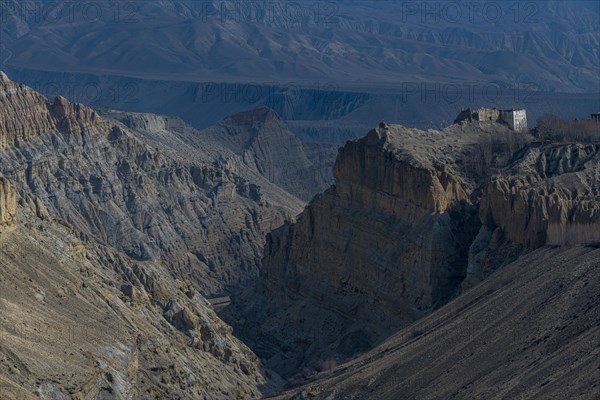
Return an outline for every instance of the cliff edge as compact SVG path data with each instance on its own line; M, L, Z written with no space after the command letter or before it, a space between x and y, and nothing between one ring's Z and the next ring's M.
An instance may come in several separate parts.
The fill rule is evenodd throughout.
M335 185L314 199L297 218L268 235L260 277L255 286L235 299L233 307L224 311L224 317L259 356L294 384L326 365L346 360L369 349L390 335L422 318L525 254L544 246L590 245L598 243L599 166L598 146L590 144L544 144L533 142L530 136L513 132L496 123L476 122L471 124L453 125L445 129L424 131L382 124L361 139L348 142L339 152L334 169Z

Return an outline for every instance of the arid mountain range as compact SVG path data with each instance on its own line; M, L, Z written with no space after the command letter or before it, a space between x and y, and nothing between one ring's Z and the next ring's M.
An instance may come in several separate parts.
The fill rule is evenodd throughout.
M311 190L318 191L317 180L294 135L281 133L274 144L291 149L287 154L259 145L279 121L272 112L263 110L229 119L215 129L230 130L249 142L249 147L223 145L208 132L200 133L180 120L148 114L107 113L108 119L94 110L59 97L51 101L26 86L12 82L4 73L0 74L0 161L2 178L0 200L2 264L0 370L2 396L97 399L154 398L223 399L257 397L265 381L258 358L231 334L231 328L218 318L206 298L226 293L257 276L266 233L300 212L303 202L273 182L278 182L305 196ZM267 175L275 168L288 171L284 178ZM255 123L247 126L243 121L250 116Z
M234 300L234 304L223 316L268 365L298 383L330 362L350 359L435 310L529 252L545 246L596 246L600 241L598 233L598 144L542 144L525 134L517 134L498 124L475 122L452 126L440 131L422 131L396 126L384 126L376 129L360 140L348 142L339 152L334 171L335 185L314 199L298 218L269 234L260 277L255 285ZM590 316L590 326L600 321L596 310ZM588 295L598 289L593 284Z
M425 75L430 82L493 82L510 87L516 81L531 83L537 90L563 92L590 92L590 85L597 84L599 11L593 1L533 1L522 4L504 1L471 4L412 2L378 2L355 0L346 2L292 1L242 3L234 1L160 1L122 3L109 1L75 3L60 1L49 4L35 0L2 2L3 27L2 32L5 65L39 70L41 58L45 70L116 75L168 80L207 82L245 82L264 83L270 81L341 83L358 87L384 85L399 82L421 82Z
M0 82L0 395L13 399L242 399L268 397L302 399L570 398L593 399L598 394L600 321L598 230L600 148L596 143L544 142L493 122L466 122L438 130L421 130L383 123L339 150L333 171L334 184L329 188L311 154L273 110L264 107L231 116L200 132L178 118L105 109L100 112L60 97L49 99L1 73Z
M0 67L16 79L53 99L57 94L89 106L178 116L199 130L213 126L227 116L263 106L271 107L303 141L307 133L318 129L320 142L337 138L335 146L361 136L381 120L422 129L447 127L463 106L527 107L531 121L547 112L570 118L586 118L600 109L599 53L600 11L593 0L562 0L454 2L400 1L312 1L242 2L225 0L117 2L107 0L88 2L9 1L0 2Z
M1 0L0 5L0 400L309 400L391 400L600 399L600 114L600 81L600 3L593 0L374 1L100 0ZM530 129L512 131L507 116L524 114ZM479 108L519 109L518 113L474 110Z

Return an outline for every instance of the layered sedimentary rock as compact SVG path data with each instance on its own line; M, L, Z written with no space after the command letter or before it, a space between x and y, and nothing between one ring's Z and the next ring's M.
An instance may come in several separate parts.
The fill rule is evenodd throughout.
M16 221L16 193L14 189L8 180L0 177L0 226L13 225Z
M202 132L201 135L209 137L218 142L238 155L242 164L258 172L275 184L304 200L308 201L316 194L328 187L320 172L308 159L301 142L288 128L276 113L269 108L263 107L258 109L240 113L230 116L217 125Z
M34 91L25 85L12 82L4 73L0 71L0 117L0 149L17 144L22 144L28 140L41 134L53 131L59 131L65 133L76 133L93 126L99 129L107 129L107 125L98 116L96 111L79 104L72 104L64 98L59 96L51 103L42 95Z
M99 244L78 239L70 228L57 221L40 219L30 205L33 201L29 195L22 194L19 210L20 222L17 228L3 232L0 228L0 338L0 395L2 399L66 398L90 399L161 399L170 398L193 399L240 399L261 397L256 386L264 382L258 360L252 352L231 335L231 329L218 318L207 301L195 290L191 281L172 278L159 262L134 262Z
M269 235L259 281L256 287L234 300L234 307L224 311L225 317L260 356L268 360L268 364L287 377L307 367L314 368L330 360L343 360L367 349L384 337L437 308L457 293L467 272L468 250L480 227L474 191L478 184L478 174L464 166L464 160L479 148L481 140L490 134L503 133L498 126L490 126L492 132L455 126L445 131L425 131L383 125L360 140L348 142L339 152L334 171L336 185L316 197L299 217Z
M595 225L600 217L600 184L597 179L600 168L600 146L593 144L567 144L530 148L523 157L504 174L491 181L482 197L482 220L498 224L510 241L520 243L532 248L537 248L545 244L565 244L592 243L600 241L600 230L594 228L587 230L591 236L586 238L569 235L560 235L560 226L567 230L576 230L576 225Z
M4 148L0 153L1 172L11 180L0 180L0 223L14 224L16 199L22 224L0 233L1 248L0 306L6 346L0 345L0 383L14 396L38 393L40 397L229 399L259 396L258 388L267 385L258 360L216 315L204 295L220 296L253 280L264 253L259 280L224 310L224 316L268 366L287 378L309 376L365 351L393 333L444 305L454 296L523 253L547 244L597 244L598 148L593 145L535 145L519 151L523 143L497 124L456 125L441 131L422 131L383 124L358 141L349 142L340 150L334 170L335 185L316 197L297 218L302 202L275 183L306 198L319 184L302 174L313 169L274 113L266 108L236 115L211 130L199 133L177 118L106 111L121 123L101 117L93 110L58 97L52 102L2 77L7 103L0 110ZM65 326L82 326L88 336L47 337ZM489 294L483 291L464 304L465 308ZM482 329L507 330L502 324L482 325ZM431 348L420 354L437 354L437 338ZM286 161L291 162L292 175L284 175ZM22 335L32 329L47 336ZM499 308L486 308L482 320ZM448 320L443 316L424 331ZM404 333L417 339L423 331ZM268 235L263 253L264 234L279 226ZM445 326L451 336L455 331L452 325Z
M348 142L339 152L334 170L335 186L315 198L300 216L269 235L260 278L255 287L234 300L234 305L223 313L253 350L285 377L295 375L291 382L296 384L316 371L330 369L335 363L368 349L380 340L441 306L459 292L469 289L497 270L525 254L546 245L598 244L600 240L599 209L600 199L598 146L593 144L530 144L527 136L511 133L494 124L473 123L453 126L441 131L420 131L382 124L361 140Z
M94 128L102 130L108 128L110 124L100 118L96 111L80 104L72 103L62 96L57 96L49 107L51 113L54 118L56 127L60 132L67 133L76 133L81 132L88 128Z
M599 145L579 143L539 145L530 147L512 164L491 180L482 191L480 209L482 228L470 251L469 281L478 281L492 272L500 265L526 251L536 249L545 245L586 245L600 243L600 183L598 179L600 168Z
M52 102L27 88L10 82L3 75L3 105L0 111L4 147L0 152L0 172L11 181L12 192L4 179L0 187L0 207L3 223L14 219L16 198L19 216L25 216L18 226L1 234L2 266L0 298L4 346L0 345L0 381L14 396L37 393L42 397L113 398L139 398L226 399L259 397L258 386L265 384L258 361L251 351L231 335L231 329L219 319L204 296L223 293L257 275L266 233L300 210L300 200L236 162L236 154L215 142L210 142L184 123L173 126L168 118L140 114L121 117L132 122L128 125L99 116L95 111L58 97ZM60 338L21 335L24 328L44 333L63 329ZM64 336L64 327L74 325L91 332L89 336Z
M50 131L55 128L55 122L46 104L46 99L40 94L23 85L12 82L4 73L0 71L0 113L0 149L1 149L42 133Z
M182 130L170 125L165 117L131 116L127 120L156 121L140 126L133 124L131 129L113 121L103 119L93 110L58 97L51 103L28 88L8 82L6 86L19 88L15 96L5 100L27 105L19 114L25 114L24 130L28 139L0 154L3 172L16 186L35 194L51 214L73 226L82 238L92 238L120 250L135 260L161 259L174 274L181 276L193 276L198 288L207 294L218 293L240 284L257 274L265 235L301 206L300 201L265 179L240 167L233 153L217 143L209 143L190 127ZM2 121L21 121L21 116L15 116L16 108L6 107L0 113ZM39 120L50 121L46 126ZM3 137L12 137L10 132Z

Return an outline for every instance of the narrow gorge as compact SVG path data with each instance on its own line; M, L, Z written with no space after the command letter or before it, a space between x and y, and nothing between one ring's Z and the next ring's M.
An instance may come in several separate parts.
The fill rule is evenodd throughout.
M526 134L517 134L495 123L474 122L454 125L439 131L422 131L383 123L360 140L348 142L339 152L334 170L335 185L311 201L300 216L269 234L260 275L255 285L234 299L233 307L223 311L223 317L256 353L293 384L297 384L373 348L390 336L433 312L525 254L545 246L579 245L588 246L598 244L596 222L600 197L598 146L581 144L543 144Z
M12 82L5 74L0 75L0 248L2 252L0 382L15 397L34 393L43 398L204 398L208 399L257 398L266 382L259 359L232 334L232 329L219 319L207 298L224 295L257 276L266 234L299 212L304 202L276 184L260 164L249 165L247 156L229 149L208 132L199 132L177 118L109 110L100 112L58 96L51 101L24 85ZM289 183L297 172L303 195L308 196L314 176L306 173L312 166L296 146L297 164L268 147L259 155L276 165L284 163L290 167ZM262 125L235 127L238 137L264 136ZM280 138L277 146L288 146L286 140L297 145L289 135ZM226 129L237 120L233 117L218 129Z
M384 123L339 149L333 172L335 183L327 189L328 180L297 136L273 110L263 107L227 117L216 125L199 132L179 118L106 109L96 110L60 97L51 100L1 74L0 79L0 240L2 275L0 281L0 385L13 397L124 399L148 398L225 399L261 398L290 390L283 398L324 397L341 393L351 399L363 393L347 375L351 367L358 378L377 383L377 399L397 399L397 390L413 386L390 387L378 378L398 362L398 347L418 355L434 353L435 339L414 344L440 324L447 330L501 329L503 312L493 294L499 292L511 307L517 307L514 292L536 305L536 324L552 330L543 293L556 293L541 289L525 296L520 281L543 289L559 280L556 268L543 281L544 260L571 255L580 262L563 285L578 293L577 303L560 311L567 320L581 307L586 324L555 346L563 358L565 345L583 349L598 305L591 288L594 252L599 242L600 146L588 143L546 143L493 122L464 122L439 130L422 130ZM473 304L477 306L477 322L463 314ZM524 347L532 332L522 330L518 338ZM444 351L453 351L463 343L454 338ZM497 333L485 337L488 342L504 343ZM486 352L481 342L475 343L472 354ZM457 368L455 382L470 375ZM217 308L210 301L230 298Z

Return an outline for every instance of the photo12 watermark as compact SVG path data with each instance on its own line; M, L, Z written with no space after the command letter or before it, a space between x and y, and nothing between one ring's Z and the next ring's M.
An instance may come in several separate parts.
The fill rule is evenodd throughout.
M284 81L270 81L265 82L252 82L235 84L221 83L201 83L196 86L195 95L195 102L208 103L215 101L222 103L253 104L265 99L273 98L279 96L291 96L298 95L302 92L311 91L325 93L332 93L342 91L340 85L334 82L306 82Z
M122 83L116 82L103 83L91 81L80 82L73 79L64 81L35 81L30 84L30 88L37 92L41 93L51 99L57 96L62 96L73 102L80 103L93 106L96 105L104 106L109 105L121 105L134 104L140 102L139 86L138 82L133 80Z
M335 25L339 23L340 6L338 2L330 1L249 1L202 1L199 18L204 22L215 21L223 24L228 23L249 23L282 24L286 25L295 24L311 24L326 27Z
M57 24L80 22L91 24L96 23L120 23L133 24L161 18L174 17L178 18L191 16L204 23L214 22L222 24L235 23L251 23L294 25L306 25L310 24L325 27L339 24L340 5L336 1L257 1L253 0L235 1L192 1L187 3L188 11L174 9L171 15L156 16L150 11L159 0L139 1L116 1L110 0L68 1L36 0L32 1L2 0L0 4L0 22L6 23L15 18L32 23Z
M143 3L136 1L53 1L37 0L31 1L9 0L0 0L0 23L6 24L13 19L18 19L28 23L45 24L60 24L78 22L83 22L89 24L115 22L130 24L142 22L140 8Z
M400 16L402 22L439 23L443 22L452 24L467 23L514 23L533 24L539 22L539 14L541 7L539 1L439 1L402 1Z
M539 102L537 95L539 91L537 85L531 82L515 82L510 85L502 85L478 81L453 83L429 82L401 82L395 85L399 88L394 92L399 104L442 104L449 105L472 104L476 103L483 104L494 104L504 101L509 101L516 106L523 106Z

